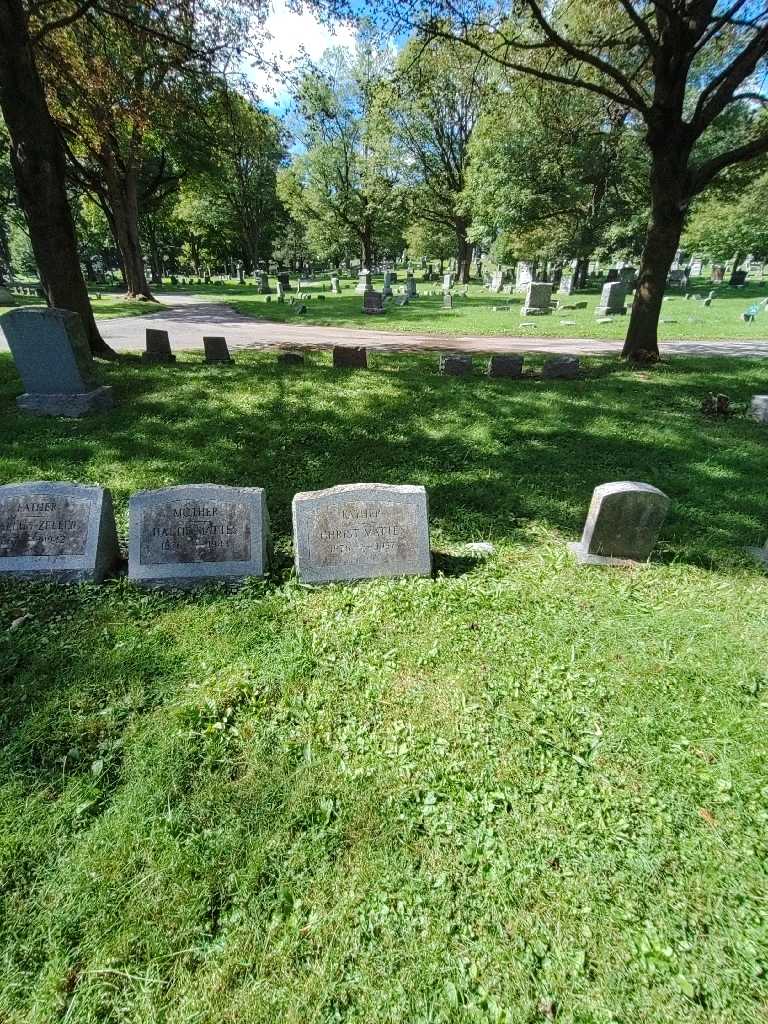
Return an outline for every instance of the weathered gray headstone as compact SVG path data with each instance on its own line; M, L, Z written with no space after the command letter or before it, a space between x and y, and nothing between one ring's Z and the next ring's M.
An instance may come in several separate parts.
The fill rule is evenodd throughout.
M269 553L269 521L264 488L196 484L175 486L163 489L137 492L129 500L129 579L146 586L187 588L217 580L234 582L250 576L262 576L267 572Z
M259 293L267 295L271 293L271 289L269 283L269 278L267 272L256 272L254 276Z
M558 378L569 379L574 379L578 377L579 369L579 358L570 356L555 356L546 360L542 368L542 377L548 379L554 379Z
M100 487L56 482L35 481L0 486L0 573L31 578L51 578L63 582L89 581L100 582L114 568L120 557L110 491Z
M416 281L413 273L409 270L406 275L405 288L405 294L408 299L413 298L417 296L416 287Z
M763 424L768 424L768 395L756 395L752 397L750 407L750 414L751 418Z
M366 314L380 314L384 313L383 300L383 293L371 289L364 292L363 297L363 305L362 312Z
M652 485L631 481L619 481L600 485L594 489L588 514L581 540L568 545L581 564L617 565L647 561L655 544L660 529L666 517L670 504L668 496Z
M466 376L471 374L473 369L472 358L469 354L458 352L446 352L440 354L439 361L439 372L441 375L458 376Z
M446 290L443 294L443 308L452 309L453 307L453 297L451 293Z
M700 258L696 258L691 260L689 271L690 277L700 277L703 267L703 260Z
M94 411L108 410L113 407L112 388L98 385L95 375L95 367L81 319L77 313L68 310L20 308L9 311L0 318L0 322L25 390L17 399L17 407L34 415L54 415L78 417Z
M331 290L332 294L340 294L340 283L338 275L331 275L330 281L331 285Z
M605 284L602 289L600 302L595 311L597 316L616 315L622 315L626 314L626 284L621 281L614 281Z
M551 313L552 307L552 284L544 282L530 282L527 287L526 294L521 311L521 316L538 315L545 315Z
M495 354L490 356L488 364L487 373L489 377L519 378L522 374L523 366L523 356L519 355L503 354Z
M314 583L407 575L431 575L431 566L426 489L422 486L374 484L350 484L317 491L296 494L293 500L293 526L296 570L300 581Z
M453 273L448 272L443 275L443 292L449 292L453 286Z
M333 351L333 368L352 369L363 369L367 368L367 349L363 347L334 346Z
M501 292L503 285L503 272L500 270L494 272L489 287L489 291L493 294L498 294Z
M627 290L632 290L636 287L637 272L635 268L631 266L625 266L619 269L619 281L625 285Z
M363 268L359 271L358 278L358 283L356 289L356 294L363 294L372 289L371 274L370 270Z
M212 337L204 336L203 338L205 361L212 364L227 363L232 363L225 337Z
M388 270L384 272L382 294L384 298L391 296L393 294L391 284L392 286L392 272Z
M575 290L574 283L575 279L573 275L563 275L561 278L558 290L558 294L571 295Z
M172 353L168 333L166 330L154 329L146 328L146 350L142 354L142 360L146 362L155 363L172 363L176 361L176 356Z

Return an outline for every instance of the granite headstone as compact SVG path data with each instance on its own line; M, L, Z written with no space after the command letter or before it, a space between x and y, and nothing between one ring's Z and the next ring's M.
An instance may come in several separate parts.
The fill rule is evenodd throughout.
M229 352L225 337L205 336L203 338L205 361L210 364L232 363L232 359Z
M363 347L334 346L333 351L333 364L334 368L347 369L363 369L367 368L367 349Z
M568 545L581 564L622 565L647 561L655 544L658 534L667 514L670 504L668 496L652 485L631 481L618 481L600 485L594 489L588 514L581 540Z
M146 328L146 346L145 350L142 354L142 361L150 363L172 363L176 361L176 356L172 353L168 333L166 330Z
M298 577L303 582L314 583L405 575L431 575L431 566L426 489L422 486L374 484L352 484L296 494L293 500L293 521L295 560Z

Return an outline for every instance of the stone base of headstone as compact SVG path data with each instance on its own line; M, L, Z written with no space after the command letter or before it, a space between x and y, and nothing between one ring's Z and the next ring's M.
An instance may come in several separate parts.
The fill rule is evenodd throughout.
M279 353L277 357L278 364L287 366L304 365L305 359L303 353L290 351Z
M357 347L335 346L333 349L333 364L334 368L364 369L367 368L367 349L364 347Z
M589 553L585 546L580 542L570 542L566 545L581 565L625 566L643 566L649 563L623 558L618 558L598 555Z
M114 407L113 389L109 386L101 386L87 392L57 394L25 393L17 397L16 402L19 409L31 415L42 416L62 416L72 418L82 417L90 413L108 411Z
M600 317L605 316L621 316L627 313L627 307L614 308L603 306L598 306L595 310L595 315Z
M542 377L549 379L559 378L566 379L574 379L578 376L580 363L578 357L563 356L550 358L546 360L542 368Z
M471 374L473 367L471 355L462 353L441 353L439 360L439 372L441 375L456 376L466 376Z
M551 307L546 308L530 307L523 306L520 315L524 317L542 315L549 315L552 311Z
M756 395L752 397L750 407L750 414L751 418L762 424L768 424L768 395Z
M147 352L146 351L141 353L141 361L150 364L171 364L176 362L176 358L175 354Z
M518 378L522 376L523 366L523 356L498 354L490 356L486 373L489 377L502 378Z

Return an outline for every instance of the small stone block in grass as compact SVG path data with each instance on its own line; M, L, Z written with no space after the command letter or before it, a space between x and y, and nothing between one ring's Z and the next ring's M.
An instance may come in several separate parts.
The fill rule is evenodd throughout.
M580 362L577 357L565 356L557 356L546 360L542 368L542 377L546 379L573 379L577 378L580 366Z
M768 395L756 395L752 397L750 405L750 414L751 418L762 424L768 424Z
M366 369L368 365L367 360L367 349L363 347L334 346L333 351L333 367L339 369Z
M670 507L670 498L659 489L646 483L631 481L618 481L600 485L594 489L581 540L567 545L581 564L617 566L647 562Z
M494 378L518 378L522 376L523 368L523 356L519 355L501 354L495 354L490 356L487 369L487 376Z
M211 364L226 364L232 362L225 337L208 337L204 336L203 339L205 362Z
M289 366L303 366L305 362L305 358L303 353L295 351L285 351L278 354L277 359L278 365Z
M472 357L467 353L441 353L439 360L439 371L441 375L456 376L469 376L472 372Z
M176 357L171 350L168 332L164 330L146 328L146 347L141 357L144 362L161 364L168 363L175 363Z

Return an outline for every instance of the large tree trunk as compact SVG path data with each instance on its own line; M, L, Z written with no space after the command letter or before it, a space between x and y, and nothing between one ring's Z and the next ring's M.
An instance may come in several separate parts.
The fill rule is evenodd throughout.
M65 157L62 143L49 112L32 51L27 22L21 0L0 0L0 106L10 137L10 157L20 202L27 222L34 255L49 305L77 312L82 319L92 352L98 356L114 359L115 353L101 338L94 319L80 265L74 224L65 189Z
M464 220L457 220L455 225L457 244L457 281L462 284L468 284L470 280L472 251L473 247L467 238L468 223Z
M654 153L651 174L651 211L626 338L621 356L634 361L658 360L658 325L667 279L680 239L685 218L687 202L686 188L687 157L670 139L663 153Z
M366 225L360 234L362 267L372 270L374 259L372 232L369 225Z
M124 170L118 167L114 154L106 150L102 155L108 200L112 216L111 221L115 235L115 240L120 252L128 297L154 300L146 276L139 234L138 187L138 175L136 167L131 165Z

